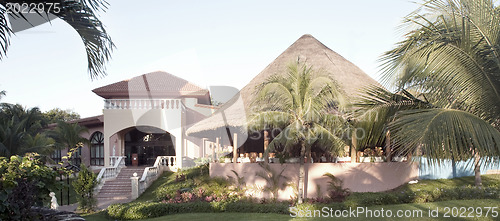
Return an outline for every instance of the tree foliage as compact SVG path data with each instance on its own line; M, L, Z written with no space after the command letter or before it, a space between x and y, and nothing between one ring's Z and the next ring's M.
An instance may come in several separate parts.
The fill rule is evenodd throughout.
M91 80L105 75L105 63L111 59L111 53L114 47L115 47L110 37L107 33L102 23L95 12L104 11L108 8L108 3L104 0L49 0L43 2L46 4L57 4L57 7L44 7L44 13L41 13L36 10L38 15L42 18L47 18L49 13L54 15L68 24L78 33L82 40L87 53L88 69ZM7 12L7 4L16 4L20 5L23 3L41 3L37 1L9 0L0 1L0 60L6 55L10 42L10 38L13 33L12 28L9 26L7 18L9 14L14 18L29 21L22 13L17 13L14 11ZM28 4L31 10L31 4Z
M94 190L98 184L97 175L87 168L85 164L81 164L80 168L81 168L76 179L72 184L77 195L78 205L79 203L79 208L82 212L87 213L95 210L96 204L97 202L94 196Z
M345 144L341 137L344 131L339 129L345 129L349 126L342 116L334 112L343 104L343 93L335 81L325 74L313 71L311 67L302 62L298 61L289 65L284 75L273 75L256 88L257 97L255 103L257 108L257 112L252 118L249 123L250 130L258 131L276 128L282 131L269 143L269 147L266 152L271 152L275 151L282 152L295 153L299 152L299 155L291 155L297 157L299 156L303 158L308 151L314 146L335 154L341 153ZM293 149L300 148L303 143L306 149L297 151Z
M36 205L40 206L44 202L48 202L49 193L55 191L60 188L60 184L56 180L57 172L46 166L43 162L39 160L39 155L35 154L27 154L25 157L13 156L9 159L4 157L0 157L0 219L5 220L34 220L36 215L31 213L31 207Z
M18 104L12 104L2 103L0 106L0 156L4 156L9 157L13 155L23 155L29 152L36 152L46 154L52 152L54 141L46 137L42 131L42 128L46 125L43 119L43 115L38 108L27 109Z
M67 122L72 120L76 120L80 119L80 115L77 113L71 110L67 109L68 110L63 110L59 108L55 108L43 113L45 120L46 124L56 123L59 121L63 121Z
M341 136L349 125L339 113L344 103L343 92L334 80L330 78L327 74L315 71L305 63L298 60L288 66L286 72L282 75L273 75L264 82L256 87L257 96L255 101L256 113L249 123L250 131L259 131L273 129L281 129L280 133L273 138L265 152L266 157L269 152L276 152L287 153L292 156L298 156L300 164L298 184L298 203L302 203L304 185L304 157L310 158L312 148L315 147L323 151L338 155L342 154L345 143Z
M417 147L421 147L426 155L434 159L446 157L461 159L466 155L471 156L474 150L482 156L500 156L500 126L500 54L500 9L490 0L434 0L426 2L416 11L407 16L403 26L410 29L402 42L398 43L394 49L388 52L382 57L385 83L394 83L399 89L412 89L424 93L432 104L433 110L409 110L401 111L395 121L389 125L396 142L407 145L402 151L415 152Z

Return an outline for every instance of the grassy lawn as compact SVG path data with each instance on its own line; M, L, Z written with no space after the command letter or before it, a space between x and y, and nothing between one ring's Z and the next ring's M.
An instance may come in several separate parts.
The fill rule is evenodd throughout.
M346 204L355 209L365 208L375 214L371 217L364 217L363 212L357 217L346 218L342 216L341 220L398 220L402 219L409 220L500 220L500 217L491 217L496 214L490 210L488 217L483 217L486 213L487 207L498 207L494 210L500 214L500 199L495 198L485 199L477 199L474 194L460 199L465 200L452 200L453 198L444 198L439 202L427 201L433 203L414 203L417 202L427 202L425 201L406 201L408 204L396 204L400 201L381 201L384 195L389 195L401 192L411 192L432 191L438 189L457 188L474 185L474 177L461 177L463 178L435 180L421 180L419 183L410 185L406 184L384 193L354 193L345 200L355 202L355 204ZM287 214L263 213L234 213L230 212L212 213L185 213L170 215L154 218L142 219L146 220L235 220L324 220L336 218L334 213L329 217L324 217L324 211L317 211L317 217L320 212L323 217L304 218L294 218ZM164 172L134 203L152 202L156 201L155 191L162 188L169 187L176 189L179 182L175 181L177 174L170 172ZM484 187L498 187L500 184L500 175L486 175L482 177ZM106 218L106 210L98 213L83 216L86 220L114 220ZM409 217L395 217L399 211L410 213L417 213ZM194 177L199 177L199 171L194 170L186 173ZM384 216L392 215L394 217L373 217L382 211L385 211ZM483 211L483 216L479 217L475 210L480 207ZM452 217L460 214L473 217ZM447 211L450 217L443 217ZM435 214L439 217L430 217ZM303 215L308 211L302 211ZM448 207L449 212L444 208ZM455 211L450 210L456 207ZM429 211L435 211L430 214ZM473 213L470 209L474 209Z
M145 190L143 194L142 194L135 200L132 202L143 202L156 200L155 199L154 191L160 186L164 183L170 181L175 180L175 175L173 172L169 171L165 171L157 180L153 182L149 188Z
M472 175L468 177L464 177L449 179L427 180L421 180L416 184L411 184L413 185L407 184L403 185L391 191L412 190L410 191L426 190L430 190L445 188L459 187L468 185L473 186L475 185L475 179ZM483 187L496 186L500 185L500 174L494 174L490 175L481 175Z
M419 217L394 217L390 218L384 217L361 217L342 218L342 220L402 220L450 220L500 220L500 214L496 217L492 217L492 213L490 211L489 217L484 217L486 211L485 207L497 207L496 211L500 213L500 199L489 199L485 200L460 200L418 204L403 204L393 205L375 206L367 207L367 209L372 211L384 209L384 211L390 210L393 214L395 216L398 210L405 211L409 211ZM171 215L148 219L142 219L145 221L153 221L168 220L173 221L180 220L212 220L216 221L223 220L294 220L298 221L313 220L331 220L331 217L313 218L293 218L289 215L275 214L243 213L191 213L189 214L179 214ZM473 213L473 214L464 213L465 216L470 215L475 217L464 218L454 217L452 213L448 213L450 217L449 218L443 217L445 213L445 207L451 208L470 207L476 208L480 207L484 209L483 213L483 217L477 217L477 214ZM103 212L90 215L83 217L87 220L92 221L108 221ZM429 217L429 209L434 210L438 209L437 218ZM422 216L419 216L418 211L422 211Z

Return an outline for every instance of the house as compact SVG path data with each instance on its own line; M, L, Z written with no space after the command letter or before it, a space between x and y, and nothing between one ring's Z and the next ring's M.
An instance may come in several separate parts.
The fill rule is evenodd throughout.
M201 138L185 136L185 132L189 126L211 114L215 109L211 104L209 91L183 79L165 72L156 71L94 89L93 92L104 99L103 115L80 119L72 122L88 128L90 132L81 135L90 140L90 144L86 144L78 153L76 157L84 163L91 166L94 170L113 165L113 161L122 155L126 166L152 166L158 156L170 156L168 163L178 168L194 165L193 159L204 156L207 151ZM66 153L56 153L55 158Z

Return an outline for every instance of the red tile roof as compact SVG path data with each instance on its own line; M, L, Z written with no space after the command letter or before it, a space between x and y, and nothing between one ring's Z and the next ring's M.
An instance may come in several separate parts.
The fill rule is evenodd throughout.
M136 98L146 98L150 97L161 98L173 98L183 96L193 96L206 95L209 91L198 86L183 79L163 71L157 71L135 77L131 79L118 82L94 89L93 92L102 97L107 99L112 98L127 98L131 97Z

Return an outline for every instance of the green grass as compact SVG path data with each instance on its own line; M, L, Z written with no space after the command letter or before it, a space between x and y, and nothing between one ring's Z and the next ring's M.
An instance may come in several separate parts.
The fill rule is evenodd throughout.
M464 177L449 179L427 180L421 180L416 184L406 184L387 192L396 191L409 190L413 191L426 190L431 191L435 189L448 188L460 187L465 186L475 186L475 179L472 175L468 177ZM500 174L495 174L491 175L481 175L483 187L496 186L500 185Z
M135 200L132 202L144 202L157 200L155 196L154 191L164 183L168 182L169 181L175 180L175 176L173 172L169 171L165 171L157 180L153 182L149 188Z
M430 203L416 204L401 204L395 205L371 206L366 208L373 211L384 209L384 211L391 210L395 215L399 209L400 210L405 211L422 210L422 217L396 218L398 217L388 218L360 217L342 218L342 220L396 220L412 220L417 221L424 220L441 220L445 221L454 220L500 220L500 215L496 218L491 216L491 211L489 217L461 218L456 217L456 218L451 217L449 218L443 217L445 211L444 208L461 207L469 208L470 207L476 208L481 207L497 207L497 211L500 213L499 205L500 205L500 199L488 199L486 200L459 200ZM289 215L275 214L245 213L193 213L189 214L181 214L171 215L148 219L142 219L145 221L154 221L167 220L171 221L198 220L218 221L223 220L290 220L299 221L322 220L332 220L332 217L312 218L293 218ZM104 212L84 216L85 219L91 221L108 221ZM434 210L438 209L438 217L436 218L429 217L429 209Z

